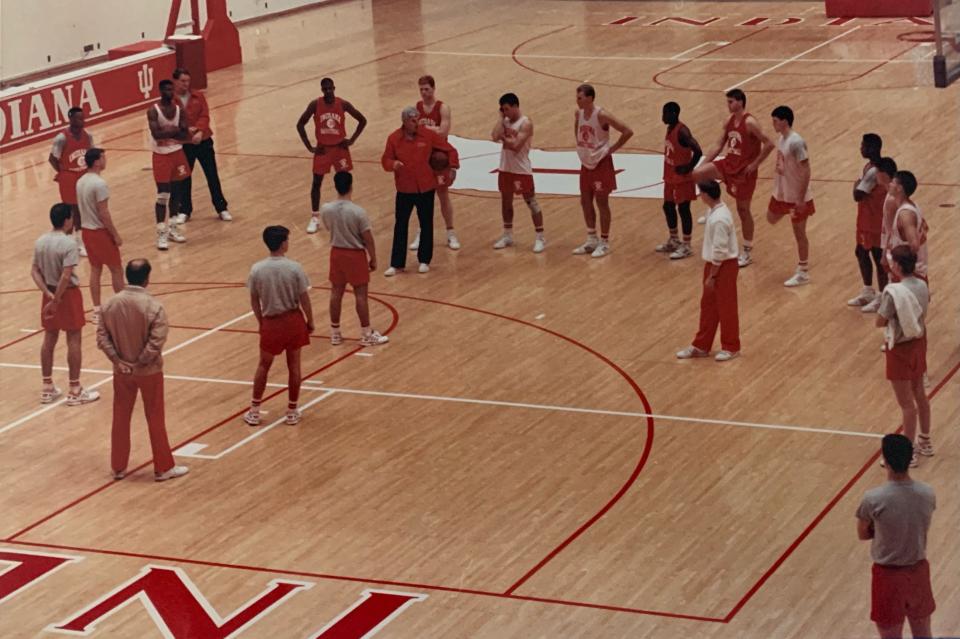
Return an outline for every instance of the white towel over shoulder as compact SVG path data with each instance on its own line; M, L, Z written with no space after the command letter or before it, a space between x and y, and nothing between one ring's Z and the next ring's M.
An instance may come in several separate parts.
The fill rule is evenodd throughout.
M896 319L906 340L916 339L922 337L924 332L920 320L923 311L919 301L910 289L901 283L890 283L884 289L884 294L888 294L893 300L896 310ZM885 333L885 339L888 349L892 349L895 345L895 331L891 321L887 326Z

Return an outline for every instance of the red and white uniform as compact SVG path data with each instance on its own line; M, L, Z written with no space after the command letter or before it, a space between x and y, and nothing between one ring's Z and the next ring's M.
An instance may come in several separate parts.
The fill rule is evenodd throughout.
M526 139L519 149L513 150L503 146L501 152L498 176L498 188L501 193L519 194L529 196L534 194L534 186L532 165L529 155L532 140L532 136ZM525 115L512 122L507 118L503 119L504 135L508 138L515 138L529 119Z
M803 188L801 172L802 163L809 158L806 143L798 133L792 131L786 136L779 136L773 190L767 210L776 215L790 215L792 222L799 222L815 213L812 190L808 182L804 192L800 193ZM801 201L807 205L803 213L798 213L797 204Z
M682 175L676 172L677 167L689 164L693 157L693 150L682 145L679 138L680 132L686 127L682 122L678 122L674 127L668 128L664 143L664 164L663 168L664 196L664 201L677 203L688 202L696 199L696 189L691 174Z
M748 113L743 113L738 122L735 115L731 115L724 127L726 140L724 157L714 161L714 164L721 174L722 178L725 183L727 192L738 200L747 200L751 199L756 187L757 173L746 173L746 168L759 157L762 147L760 138L749 132L746 123L748 118L752 116Z
M154 177L157 184L165 184L183 180L190 176L190 169L185 155L182 149L182 143L173 139L156 140L151 135L151 145L153 153L152 160ZM155 104L154 108L157 113L158 123L161 129L178 129L180 119L180 109L179 105L174 104L174 114L172 118L166 118L159 104Z
M599 119L602 108L595 106L588 118L583 109L578 110L577 121L577 152L581 162L580 181L580 187L581 193L598 194L608 194L617 189L615 173L612 157L609 152L609 127L605 128Z
M423 101L417 101L416 108L419 115L418 122L421 126L426 125L433 127L440 127L442 120L442 115L441 111L442 101L437 100L430 111L426 111ZM434 170L437 180L437 191L446 191L452 182L452 171L449 167L439 171ZM445 134L442 138L446 140Z
M332 169L336 172L343 172L352 170L352 161L349 150L338 145L347 139L346 130L345 111L343 107L343 101L338 97L329 105L322 96L317 99L314 117L317 147L324 151L314 155L313 173L317 175L324 175Z
M856 237L858 245L866 249L883 247L884 203L887 197L887 190L878 184L876 178L878 170L872 162L867 162L862 169L861 179L857 189L867 192L867 197L857 203ZM868 185L870 190L866 191Z
M911 211L915 214L918 233L923 229L925 223L919 207L909 202L904 202L896 211L891 227L886 250L886 257L888 265L893 262L891 251L898 246L909 244L902 235L900 229L900 216L905 211ZM920 245L917 254L917 261L915 267L915 275L923 280L928 281L928 257L926 240L924 239Z
M85 154L88 149L93 147L93 137L85 131L82 131L79 139L75 138L68 127L61 134L63 138L54 142L54 156L58 158L60 169L55 179L58 183L62 203L77 205L76 183L86 171Z

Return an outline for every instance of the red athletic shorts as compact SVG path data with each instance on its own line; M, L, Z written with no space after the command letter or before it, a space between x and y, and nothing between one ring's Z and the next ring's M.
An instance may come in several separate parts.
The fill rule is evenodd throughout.
M181 181L191 176L190 169L184 152L181 149L175 152L166 154L153 153L152 158L152 163L154 176L156 184L166 184Z
M739 201L751 200L755 190L757 181L757 172L747 173L743 167L734 172L728 165L727 158L714 160L713 164L721 174L721 179L724 181L727 193Z
M49 299L43 296L41 306L41 324L44 330L53 330L74 331L82 329L85 324L85 319L82 295L78 287L69 287L64 293L53 317L44 317L43 308L49 303Z
M362 249L351 249L332 247L330 252L329 271L329 280L333 285L342 286L349 284L354 287L368 284L370 280L369 262L367 260L366 251Z
M56 180L58 183L61 200L61 202L73 205L77 205L76 182L86 173L83 171L76 171L64 170L57 173Z
M925 334L924 336L913 340L896 344L893 349L889 349L885 352L886 362L886 379L891 380L914 380L921 379L927 368L926 358L927 342Z
M664 200L667 202L680 203L694 201L697 197L695 183L691 180L686 180L679 182L664 182Z
M856 235L856 240L858 245L866 249L878 248L882 246L881 241L881 232L863 231L857 228Z
M309 344L310 340L306 321L301 311L299 308L271 317L263 317L260 326L260 349L277 356L287 350L296 350Z
M332 169L336 172L346 172L351 171L353 167L351 156L349 150L338 146L320 146L324 150L323 154L314 154L313 173L317 175L325 175Z
M588 194L592 195L603 194L609 194L616 190L617 186L615 169L611 155L607 155L595 168L591 169L581 165L580 176L580 188L581 194Z
M913 565L901 567L874 564L872 569L871 600L871 620L882 626L889 626L902 623L905 617L920 618L932 615L936 608L931 586L928 560L923 560Z
M768 206L768 210L775 215L783 216L788 214L792 222L799 222L813 215L816 211L813 200L806 202L807 208L803 214L799 214L796 208L796 204L791 202L783 202L771 196Z
M88 253L88 258L92 266L114 266L119 267L121 264L121 258L119 248L115 243L109 231L105 229L81 229L84 243Z
M507 172L498 172L498 188L501 193L516 195L531 196L535 194L533 174L518 174Z

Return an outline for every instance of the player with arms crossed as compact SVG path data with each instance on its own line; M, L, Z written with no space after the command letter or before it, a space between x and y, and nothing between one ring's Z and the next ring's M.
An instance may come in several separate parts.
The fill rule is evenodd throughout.
M493 141L502 143L502 148L498 176L498 185L501 196L501 208L503 224L503 236L493 245L493 249L502 249L514 244L512 234L514 211L512 203L516 194L522 195L527 206L530 210L536 233L533 252L540 253L545 249L546 242L544 236L543 215L535 194L532 166L529 156L533 133L533 124L530 118L522 114L519 104L519 98L513 93L506 93L499 99L500 115L491 135Z
M182 143L190 139L185 111L174 100L174 83L167 78L159 83L160 100L147 110L148 125L151 135L153 173L157 187L157 198L155 208L157 231L157 249L168 250L168 239L182 244L187 241L177 221L182 193L182 182L190 176L188 161L182 149Z
M310 102L300 117L296 125L298 133L307 150L314 155L312 184L310 193L311 203L311 218L306 229L307 233L316 233L320 227L320 191L323 178L333 167L335 172L347 172L352 170L352 160L349 150L366 126L368 120L351 103L336 96L334 81L330 78L322 78L321 83L322 96ZM316 146L312 145L308 139L305 127L310 118L314 118L315 128ZM357 126L351 136L347 139L345 114L351 115L357 122Z
M675 102L667 102L662 109L662 121L667 127L664 145L664 166L663 170L664 192L663 208L670 236L666 242L655 247L656 252L669 253L670 259L683 259L693 254L690 244L692 232L691 202L697 198L695 182L692 180L691 173L702 157L701 147L686 125L679 120L680 106ZM677 223L678 211L682 228L683 238L681 243L678 233Z
M73 219L74 238L78 245L80 256L85 257L87 253L80 233L81 221L76 192L76 183L86 170L84 155L86 150L94 146L93 136L84 130L84 111L79 107L74 106L68 110L69 126L54 138L48 161L57 173L54 180L58 183L61 201L70 205Z

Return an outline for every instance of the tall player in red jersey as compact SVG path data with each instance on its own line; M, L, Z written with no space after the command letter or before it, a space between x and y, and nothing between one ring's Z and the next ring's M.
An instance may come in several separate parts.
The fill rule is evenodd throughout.
M306 148L314 155L312 184L310 193L311 201L311 218L306 229L308 233L316 233L321 226L320 215L320 190L323 177L333 168L334 172L351 171L353 167L349 150L366 126L368 120L351 103L336 96L334 81L330 78L322 78L321 83L322 96L310 102L298 120L296 127L299 135ZM305 129L307 123L313 117L315 125L316 146L311 144ZM358 123L351 137L347 138L345 114L350 114Z
M743 237L743 250L737 260L741 268L753 263L751 255L754 233L754 222L751 211L752 197L756 187L758 166L774 151L774 145L770 138L762 131L756 118L745 110L747 98L744 92L736 88L726 92L727 106L731 115L725 123L723 133L718 142L705 156L705 162L694 171L693 178L696 183L706 180L721 180L725 183L727 192L736 199L737 211L741 221ZM725 156L716 160L722 151Z
M702 156L701 147L686 125L679 120L680 106L675 102L667 102L662 109L662 120L667 126L664 148L664 166L663 170L664 192L663 208L670 236L667 242L656 246L655 251L669 254L670 259L682 259L693 254L690 244L692 231L691 201L696 200L696 187L690 175ZM678 211L682 226L683 238L681 243L678 233L677 223Z
M428 74L418 79L419 90L421 99L416 105L419 116L419 125L433 131L446 140L452 126L451 110L448 104L436 99L435 94L435 79ZM452 171L448 168L437 172L437 187L436 191L440 206L441 213L446 225L448 247L453 250L458 250L461 246L455 233L453 217L453 208L448 189L452 181ZM409 246L410 250L418 250L420 240L419 230L414 240Z
M85 131L84 111L79 107L74 106L68 110L69 126L54 138L48 161L57 173L54 180L58 182L61 202L69 204L72 212L74 235L81 256L87 255L80 233L81 222L76 191L76 183L87 170L84 158L86 150L94 147L92 135Z

